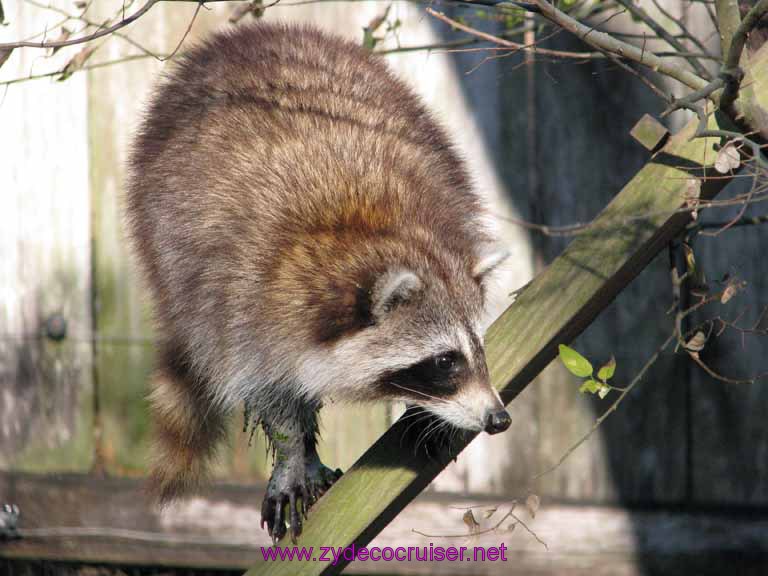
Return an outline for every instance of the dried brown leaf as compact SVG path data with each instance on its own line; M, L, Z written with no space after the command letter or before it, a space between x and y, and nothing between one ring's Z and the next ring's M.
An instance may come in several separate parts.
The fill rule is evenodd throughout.
M372 33L378 30L378 28L387 20L391 7L391 3L385 10L382 14L374 17L368 24L367 29Z
M714 166L717 171L722 174L726 174L733 170L735 170L739 167L741 162L739 152L736 146L736 141L730 141L719 150L715 162Z
M471 509L465 512L463 516L463 520L465 524L469 528L470 532L474 532L479 526L479 523L477 522Z
M695 221L698 217L698 208L700 199L701 187L701 181L696 178L686 180L685 198L686 204L691 210L691 216Z
M72 31L65 27L61 27L61 32L58 37L53 42L63 42L69 39L72 33ZM55 54L61 47L53 47L51 54Z
M723 292L720 300L722 304L726 304L738 291L738 286L734 283L729 283Z
M537 512L540 506L540 499L537 494L530 493L526 499L525 505L528 512L532 518L535 518Z
M63 81L70 77L75 72L81 69L87 61L93 54L98 47L99 46L93 45L91 46L87 46L72 57L62 70L61 74L58 78L58 81Z
M265 11L265 7L263 5L262 0L252 0L251 2L240 4L235 7L231 13L229 19L229 23L237 23L244 17L250 13L253 17L253 18L258 19L262 17Z
M698 331L686 342L685 347L689 352L698 352L704 349L707 341L707 335L702 331Z

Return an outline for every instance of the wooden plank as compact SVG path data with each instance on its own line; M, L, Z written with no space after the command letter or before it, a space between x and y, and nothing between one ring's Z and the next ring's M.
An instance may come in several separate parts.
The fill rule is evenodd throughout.
M94 245L94 270L96 295L95 324L100 337L95 347L99 418L103 429L98 452L101 458L100 467L109 473L135 475L144 473L148 460L150 425L146 398L147 382L153 368L154 346L149 300L129 253L121 204L128 145L145 101L164 64L150 58L88 71L90 148ZM131 38L156 54L170 54L184 36L196 9L195 4L176 3L157 7L131 28ZM242 480L264 477L267 466L266 450L259 435L251 439L242 429L242 414L231 419L231 441L223 450L217 462L216 475ZM226 20L228 12L224 4L217 4L210 9L200 10L194 26L185 40L186 47ZM137 47L112 37L101 52L113 59L138 54ZM94 17L107 18L123 7L119 0L93 5Z
M735 385L716 380L697 366L691 366L692 468L692 498L697 502L712 504L726 502L752 506L768 504L768 428L765 423L768 412L768 380L764 379L754 384ZM697 264L703 267L715 290L719 289L714 283L726 274L747 282L745 290L723 307L717 303L706 307L694 315L691 322L698 323L719 315L728 320L739 318L739 326L754 327L768 304L768 263L765 258L765 250L768 245L768 228L763 225L731 229L716 238L701 237L696 244ZM717 372L731 378L749 378L761 373L768 373L767 337L753 334L744 334L728 329L719 337L712 340L703 353L702 359ZM707 216L708 220L727 221L736 215L734 209L717 211ZM747 192L749 186L744 182L729 193ZM765 213L757 205L752 213Z
M619 508L545 503L534 520L521 511L522 520L549 546L547 550L522 528L468 538L450 539L419 536L413 530L435 535L465 534L466 528L456 507L481 504L483 500L426 493L415 500L371 543L371 547L421 547L428 546L507 547L507 562L415 562L355 561L344 572L348 574L468 574L468 569L488 575L556 575L639 576L652 568L657 573L700 574L759 574L768 561L768 510L747 514L728 509L699 512L672 511L660 509L630 511ZM249 487L218 485L204 496L160 513L144 500L140 481L125 479L102 479L80 475L42 476L19 474L0 474L0 498L13 500L22 508L21 532L28 535L17 541L0 543L0 559L27 559L203 568L240 569L256 563L262 571L268 567L260 548L271 544L258 526L260 499ZM49 529L44 537L40 529Z
M0 89L0 174L0 469L31 470L85 470L91 463L90 299L87 149L87 135L82 128L86 120L86 78L78 76L63 84L40 81L17 84ZM6 19L13 25L0 27L0 42L44 31L51 15L22 2L6 6ZM51 58L41 59L38 52L16 50L0 70L1 81L40 72L45 66L62 67L74 50L63 50ZM44 323L54 314L66 320L67 337L57 343L42 337ZM61 7L68 3L59 1L51 4Z
M715 157L714 140L690 140L697 126L691 122L670 140L601 213L594 226L577 237L549 267L528 286L512 307L496 321L487 334L487 355L492 379L506 402L510 402L556 356L558 344L576 337L688 222L690 216L678 211L683 203L686 180L693 176L703 176ZM435 455L432 461L400 447L405 426L397 422L334 486L317 504L305 525L300 543L305 546L364 546L398 514L444 467L451 457L446 454ZM703 181L701 199L712 198L727 182L727 178ZM250 574L296 574L296 566L276 563L261 571L253 570ZM344 566L331 569L316 563L302 566L301 574L338 573ZM768 74L768 66L755 64L755 74ZM711 123L718 126L729 125L718 114ZM762 50L761 64L768 60L768 50Z

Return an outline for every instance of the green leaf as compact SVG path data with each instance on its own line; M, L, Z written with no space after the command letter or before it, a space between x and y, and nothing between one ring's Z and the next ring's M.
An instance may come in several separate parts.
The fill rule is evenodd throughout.
M612 356L608 363L607 363L600 368L598 372L598 379L604 382L608 380L613 377L615 371L616 365L615 357Z
M375 48L377 42L377 38L375 38L373 32L374 31L367 27L364 30L363 40L362 47L368 50L371 51Z
M579 392L583 393L588 392L594 394L598 392L604 385L597 381L591 378L585 380L579 389Z
M587 377L591 376L593 372L593 368L590 362L580 354L573 349L565 345L561 344L559 347L559 352L560 358L566 368L574 375L580 377Z
M611 389L609 386L605 385L601 385L598 391L598 395L600 399L604 399L607 396Z

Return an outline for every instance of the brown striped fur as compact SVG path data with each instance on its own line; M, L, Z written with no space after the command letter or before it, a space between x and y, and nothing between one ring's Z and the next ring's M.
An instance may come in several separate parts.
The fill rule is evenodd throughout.
M308 397L338 387L341 397L368 398L380 395L373 372L386 362L387 350L417 351L422 340L453 326L475 326L483 308L482 280L472 271L489 236L483 225L484 213L461 162L447 137L415 95L387 69L383 61L358 47L310 27L255 24L221 33L183 55L156 89L132 148L126 210L133 243L153 294L160 333L182 360L163 359L151 395L156 431L155 488L164 499L196 483L222 434L221 415L243 400L262 415L281 410L286 395ZM399 267L415 272L425 284L402 309L379 323L371 314L371 297L382 274ZM306 378L326 356L329 362L348 362L350 381L330 380L316 387ZM344 343L362 335L360 360L345 357ZM488 391L486 364L479 348L477 373Z

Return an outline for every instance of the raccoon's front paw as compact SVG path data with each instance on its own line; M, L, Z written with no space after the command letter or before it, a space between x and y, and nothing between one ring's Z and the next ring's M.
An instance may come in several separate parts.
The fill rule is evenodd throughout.
M343 474L341 470L337 468L335 471L323 465L321 461L317 458L312 461L308 462L306 466L306 487L309 499L307 509L319 499Z
M306 517L307 505L307 492L303 485L295 485L282 490L275 488L271 479L262 504L261 515L261 529L266 525L269 534L275 544L287 534L286 520L290 526L291 538L294 543L302 530L302 517Z
M306 463L303 467L292 466L288 463L278 463L272 473L262 505L261 516L261 527L266 526L269 534L275 544L289 532L294 543L302 531L302 518L306 518L309 509L333 484L342 474L340 469L333 471L322 464L318 458Z

